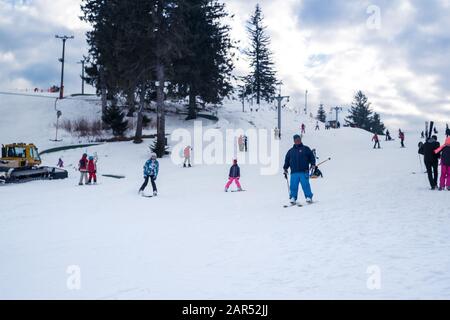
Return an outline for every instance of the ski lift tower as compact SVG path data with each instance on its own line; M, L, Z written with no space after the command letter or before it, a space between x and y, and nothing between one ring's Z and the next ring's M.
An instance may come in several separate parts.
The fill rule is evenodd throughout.
M336 112L336 125L339 121L339 112L342 112L343 110L343 108L341 107L335 106L337 107L332 108L331 110Z
M274 98L278 103L278 122L279 138L281 138L281 116L282 102L286 99L288 103L290 99L290 97L288 96L282 96L281 94L281 90L282 82L279 82L281 83L277 83L280 85L279 92L278 96L274 97Z

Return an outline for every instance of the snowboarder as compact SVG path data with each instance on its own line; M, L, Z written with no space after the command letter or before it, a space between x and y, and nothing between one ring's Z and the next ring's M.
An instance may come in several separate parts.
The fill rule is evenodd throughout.
M448 124L446 124L446 136L447 138L450 137L450 129Z
M309 204L313 202L313 195L309 181L310 177L310 170L315 170L316 160L314 155L310 148L304 145L300 136L295 134L294 139L295 145L287 152L283 169L285 178L288 179L288 168L291 172L290 183L290 202L293 206L297 204L299 188L299 184L301 184L306 200Z
M436 150L440 147L440 143L437 140L437 136L433 135L432 137L425 142L419 150L419 154L424 155L424 160L428 175L429 182L432 190L436 190L437 186L438 178L438 169L439 155L434 152Z
M152 185L153 191L153 196L157 196L157 187L155 182L159 173L159 161L158 163L156 154L152 154L150 159L146 161L146 162L143 168L144 170L144 182L139 191L139 194L142 194L147 186L150 179Z
M228 192L228 190L232 183L234 182L238 188L237 191L243 191L242 187L240 183L240 166L239 168L237 159L235 159L231 168L230 167L229 175L229 179L225 187L225 192Z
M372 139L373 142L375 142L373 149L374 148L375 150L378 145L378 149L381 149L380 142L378 135L375 133Z
M191 165L191 155L192 147L190 146L186 146L183 152L184 156L184 162L183 166L185 169L188 165L189 168L193 167Z
M83 180L86 185L88 181L88 167L87 169L88 163L88 158L87 160L88 155L85 153L84 153L81 158L78 165L78 169L80 173L80 177L79 184L80 186L83 185Z
M389 130L387 130L386 133L386 141L392 141L392 138Z
M306 134L306 127L304 123L302 123L301 128L301 133L302 135Z
M401 142L401 147L404 148L405 148L404 139L405 141L405 136L404 131L403 133L401 129L399 129L399 138Z
M435 150L435 154L440 154L441 156L441 170L440 185L439 190L441 191L447 188L448 191L450 191L450 137L447 137L445 144L441 147Z
M320 131L320 128L318 120L316 123L315 131Z

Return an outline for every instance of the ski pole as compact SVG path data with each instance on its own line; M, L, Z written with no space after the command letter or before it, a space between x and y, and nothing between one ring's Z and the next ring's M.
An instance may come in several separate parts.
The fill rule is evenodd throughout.
M422 174L424 171L422 161L420 155L421 154L418 155L421 171Z
M290 197L290 186L288 178L288 174L286 172L285 175L284 174L287 183L288 193L289 199Z
M328 159L322 162L315 166L318 167L329 161L331 161L331 158L328 158Z

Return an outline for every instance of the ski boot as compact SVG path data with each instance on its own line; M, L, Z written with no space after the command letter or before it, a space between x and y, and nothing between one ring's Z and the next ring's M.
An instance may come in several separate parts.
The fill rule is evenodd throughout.
M154 191L153 194L154 197L158 196L157 195L157 191Z
M313 202L312 198L307 198L306 201L308 204L312 204Z

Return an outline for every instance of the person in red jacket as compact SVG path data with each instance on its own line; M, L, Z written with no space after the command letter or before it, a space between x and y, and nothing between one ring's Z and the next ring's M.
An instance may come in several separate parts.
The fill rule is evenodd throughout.
M83 185L83 179L85 184L87 184L88 178L88 167L87 169L88 163L87 155L85 152L79 162L78 169L80 172L80 176L79 185Z
M95 185L97 182L97 175L96 177L97 169L97 158L92 156L90 156L88 162L87 168L89 175L88 185L89 184L91 184L93 179Z
M372 137L372 141L376 142L375 143L374 148L375 150L378 145L378 149L381 149L380 142L379 138L377 134L374 134L373 139Z

